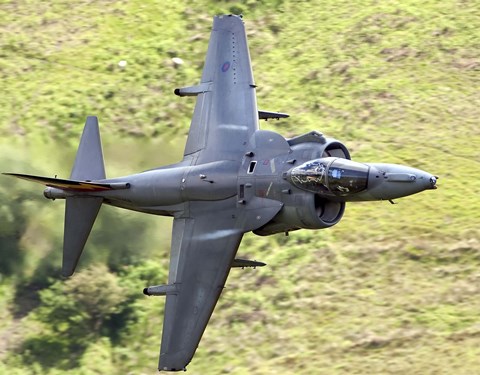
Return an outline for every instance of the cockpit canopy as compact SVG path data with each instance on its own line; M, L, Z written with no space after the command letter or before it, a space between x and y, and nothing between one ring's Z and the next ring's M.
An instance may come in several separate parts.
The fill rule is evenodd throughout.
M288 178L291 183L299 188L319 194L326 194L330 193L339 196L344 196L354 194L367 189L369 167L367 165L346 159L330 157L312 160L292 169L288 174Z

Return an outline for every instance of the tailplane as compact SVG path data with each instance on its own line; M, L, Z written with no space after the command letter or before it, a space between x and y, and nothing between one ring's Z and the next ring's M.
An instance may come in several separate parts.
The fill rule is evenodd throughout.
M39 183L48 187L63 190L65 196L61 196L58 198L63 198L74 195L77 193L84 193L108 190L128 189L131 185L126 182L119 182L109 183L101 182L83 181L67 179L63 179L15 173L1 173L3 174L34 182ZM52 197L46 195L47 199Z

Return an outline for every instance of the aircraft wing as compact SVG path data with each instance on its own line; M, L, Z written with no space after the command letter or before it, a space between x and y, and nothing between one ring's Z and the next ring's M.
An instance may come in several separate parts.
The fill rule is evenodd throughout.
M166 295L165 311L159 365L159 370L173 371L184 369L193 356L220 295L223 289L244 232L268 222L283 207L280 202L263 198L256 198L247 206L236 206L236 198L223 201L209 202L208 206L201 202L191 202L184 215L174 220L168 285L146 288L157 294Z
M240 160L251 136L258 128L258 115L255 92L255 87L244 25L242 20L239 16L231 15L214 17L213 27L209 43L208 50L200 84L195 86L176 89L175 93L180 96L196 96L197 99L184 154L186 159L190 159L193 165L219 160Z
M166 295L165 313L159 363L159 370L175 371L184 369L194 354L224 286L242 237L244 233L258 228L270 221L283 206L280 202L255 196L252 188L244 194L248 204L234 196L228 199L215 201L191 201L185 204L185 208L174 217L170 262L169 280L167 285L150 287L143 290L146 295ZM253 77L244 25L240 16L215 16L201 81L198 85L176 89L175 93L180 96L197 96L196 103L184 154L184 160L192 166L221 160L232 160L241 164L253 134L258 130L258 114Z

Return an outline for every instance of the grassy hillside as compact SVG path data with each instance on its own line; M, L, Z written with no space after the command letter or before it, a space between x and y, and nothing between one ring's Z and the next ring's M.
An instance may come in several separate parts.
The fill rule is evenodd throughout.
M173 95L173 88L198 83L214 14L243 13L249 40L260 109L284 111L292 115L288 120L263 122L261 126L289 137L316 129L345 143L355 160L407 164L440 175L439 189L400 200L394 206L384 202L349 204L342 222L327 231L298 231L287 237L246 235L238 254L267 262L265 269L233 271L188 373L272 374L276 373L321 374L473 374L480 368L480 270L480 90L480 15L476 1L316 1L304 2L269 0L261 2L153 1L58 1L40 4L28 1L0 1L0 170L68 177L85 116L94 114L100 117L108 176L123 175L180 159L195 101ZM64 204L43 200L41 188L0 176L0 372L45 374L156 373L164 301L141 296L143 286L166 281L171 221L106 207L102 210L76 276L66 283L59 278ZM99 313L96 296L109 285L103 304L111 308ZM175 65L171 58L180 56L185 64Z

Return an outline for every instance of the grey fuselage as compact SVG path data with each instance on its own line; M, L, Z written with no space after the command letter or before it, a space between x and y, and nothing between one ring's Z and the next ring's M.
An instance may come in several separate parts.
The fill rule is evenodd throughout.
M347 148L338 141L313 132L288 140L274 132L259 130L252 137L249 150L241 160L222 160L193 166L188 164L188 159L176 164L128 176L97 181L128 186L122 189L96 192L96 196L104 198L104 203L131 210L174 217L177 212L184 212L186 203L194 201L222 201L236 196L237 205L247 205L252 197L268 198L282 203L283 208L267 226L268 230L258 229L255 233L264 235L303 228L316 229L328 227L337 223L343 215L345 201L360 201L389 200L417 193L424 190L435 188L436 178L428 173L414 168L394 164L362 163L352 162ZM70 193L52 188L46 188L45 195L50 198L62 198Z

